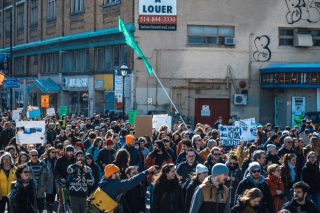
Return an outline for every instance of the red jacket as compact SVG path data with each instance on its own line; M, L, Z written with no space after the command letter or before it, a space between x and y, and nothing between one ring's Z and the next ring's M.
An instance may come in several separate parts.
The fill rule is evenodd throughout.
M156 161L156 154L153 153L155 152L151 152L146 158L145 163L145 168L147 169L154 165L155 165ZM163 154L167 156L164 157L164 163L163 161L162 165L165 164L173 163L172 160L172 159L169 154L165 153ZM149 173L148 177L147 178L147 179L150 183L152 181L153 173ZM162 168L157 168L157 170L159 170Z
M282 208L282 199L277 195L276 190L281 190L284 194L284 185L281 179L282 178L278 178L269 174L267 178L265 178L265 182L267 183L270 188L271 193L274 198L274 203L276 210L276 212L280 211Z

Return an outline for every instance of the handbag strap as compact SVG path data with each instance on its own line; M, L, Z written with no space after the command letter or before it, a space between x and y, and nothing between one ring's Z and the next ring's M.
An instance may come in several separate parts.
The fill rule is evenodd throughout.
M168 192L165 192L160 201L159 204L161 204L164 198L167 193Z

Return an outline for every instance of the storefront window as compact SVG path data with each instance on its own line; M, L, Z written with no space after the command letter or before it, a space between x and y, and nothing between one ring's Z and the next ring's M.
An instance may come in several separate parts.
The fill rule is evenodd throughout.
M88 100L89 98L87 94L89 93L86 91L69 92L69 112L72 112L72 114L88 116Z
M15 97L14 95L15 99L14 103L15 105L15 109L19 108L23 108L24 102L24 93L21 91L15 91L15 95L14 93Z

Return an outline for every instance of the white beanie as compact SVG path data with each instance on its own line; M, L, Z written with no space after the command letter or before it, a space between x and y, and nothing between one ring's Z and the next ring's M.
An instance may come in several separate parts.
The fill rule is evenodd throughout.
M196 173L199 174L204 172L208 172L208 168L205 166L201 164L197 164L196 169Z

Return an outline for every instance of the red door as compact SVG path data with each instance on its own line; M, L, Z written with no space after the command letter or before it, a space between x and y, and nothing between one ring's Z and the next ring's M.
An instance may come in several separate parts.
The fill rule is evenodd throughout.
M207 124L211 126L211 128L216 121L221 115L223 118L223 124L227 124L230 117L230 99L209 99L201 98L199 99L195 99L195 125L198 123Z

